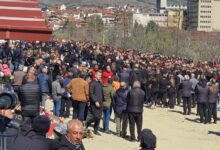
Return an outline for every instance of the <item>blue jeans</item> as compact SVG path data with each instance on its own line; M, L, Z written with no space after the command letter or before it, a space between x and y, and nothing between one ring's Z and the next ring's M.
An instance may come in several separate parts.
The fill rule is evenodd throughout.
M59 117L60 116L61 102L61 98L55 97L57 98L53 98L54 102L54 107L53 112L55 116Z
M109 129L110 114L110 107L108 107L104 106L103 109L103 127L104 131L108 131Z

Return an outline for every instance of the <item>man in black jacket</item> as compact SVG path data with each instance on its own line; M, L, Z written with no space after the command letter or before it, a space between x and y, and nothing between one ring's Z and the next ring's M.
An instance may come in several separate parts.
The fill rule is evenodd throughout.
M127 105L127 97L129 90L125 82L121 82L121 87L114 93L113 98L113 102L112 100L113 106L114 112L115 112L116 130L117 136L120 136L124 138L126 137L126 134L128 122ZM122 123L122 128L121 126Z
M103 90L102 85L100 81L101 81L102 74L101 71L97 71L95 77L95 79L90 83L89 90L90 108L89 107L90 111L88 113L86 121L86 127L88 127L93 121L94 123L94 134L99 135L101 134L98 131L99 126L101 117L102 117L102 105L104 98L103 94Z
M143 82L143 73L141 69L139 68L139 64L135 64L133 67L133 69L130 73L129 76L129 80L131 87L135 81L139 81L140 83Z
M21 103L21 111L22 117L25 122L29 124L33 123L33 119L38 115L39 115L40 111L40 106L41 96L40 87L36 81L34 76L29 73L27 76L27 83L26 83L21 86L20 87L18 93L19 99Z
M142 127L142 120L143 106L145 98L145 92L141 89L141 85L139 81L134 81L133 85L133 89L131 89L131 90L128 94L127 108L129 121L130 133L130 139L131 141L135 141L135 134L134 130L135 124L136 123L138 135L138 140L140 140L141 133Z
M82 142L83 134L83 125L81 121L77 120L70 120L67 125L67 134L62 136L62 137L58 139L53 141L50 146L50 150L85 150L84 146Z
M129 84L129 72L126 67L127 66L123 66L123 69L121 73L119 73L119 76L120 82L125 82L128 86Z

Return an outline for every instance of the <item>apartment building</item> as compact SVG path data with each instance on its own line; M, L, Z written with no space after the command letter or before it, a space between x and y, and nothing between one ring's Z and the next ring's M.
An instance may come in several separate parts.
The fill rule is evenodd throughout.
M189 30L198 31L202 31L211 32L220 31L220 21L219 17L220 13L220 0L191 0L187 2L188 8L188 28Z
M157 12L159 13L160 11L160 9L165 9L167 6L167 0L157 0L156 3Z
M137 13L133 14L133 25L134 25L136 21L139 24L143 25L145 27L147 26L150 21L151 21L155 22L158 26L163 27L167 27L167 21L168 19L167 16L168 18L167 14L157 13Z

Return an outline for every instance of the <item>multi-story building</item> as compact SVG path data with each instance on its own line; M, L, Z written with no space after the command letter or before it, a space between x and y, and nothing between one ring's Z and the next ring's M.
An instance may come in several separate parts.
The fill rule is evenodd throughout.
M157 12L159 13L161 9L165 9L167 6L167 0L157 0L156 3Z
M182 29L183 25L183 14L184 10L182 10L172 9L168 11L168 27L174 28L173 27L177 28L178 27L180 29Z
M168 13L168 27L173 27L177 28L178 27L180 29L185 29L185 15L187 10L187 6L185 5L168 5L166 9Z
M220 0L191 0L187 2L188 8L188 28L189 30L200 31L212 32L215 31L220 31L220 21L219 17L220 11Z
M158 26L163 27L167 27L167 14L159 13L137 13L133 14L133 25L134 25L136 21L139 24L143 25L145 27L147 26L150 21L151 21L155 22Z

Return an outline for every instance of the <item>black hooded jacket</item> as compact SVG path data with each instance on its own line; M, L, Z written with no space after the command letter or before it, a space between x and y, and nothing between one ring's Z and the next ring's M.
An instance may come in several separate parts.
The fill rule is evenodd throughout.
M152 131L148 129L144 129L141 134L141 138L140 143L141 150L154 150L156 147L156 137L152 132Z

